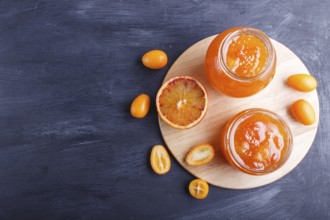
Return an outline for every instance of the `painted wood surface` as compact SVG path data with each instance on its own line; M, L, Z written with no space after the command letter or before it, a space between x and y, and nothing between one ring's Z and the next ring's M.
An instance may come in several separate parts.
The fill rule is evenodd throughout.
M156 0L150 1L118 0L0 0L0 211L0 219L202 219L330 219L330 150L329 146L330 120L330 61L330 17L328 0L311 1L307 0L230 0L208 1L187 0L175 1ZM241 25L250 26L263 30L266 34L290 48L303 62L312 75L319 81L320 120L316 137L308 154L294 170L276 182L259 188L247 190L228 190L210 186L209 196L203 201L194 200L187 192L188 183L194 178L172 157L171 171L163 177L152 173L148 160L152 146L156 144L165 144L160 132L154 99L170 66L189 47L200 40L221 32L228 28ZM169 62L165 68L157 71L146 69L140 62L142 55L150 49L162 49L168 54ZM130 116L129 109L132 100L140 93L148 93L152 100L150 112L145 119L137 120Z

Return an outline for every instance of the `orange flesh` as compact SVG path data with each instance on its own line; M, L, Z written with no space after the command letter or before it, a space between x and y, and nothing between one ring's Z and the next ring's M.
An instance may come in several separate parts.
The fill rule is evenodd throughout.
M235 151L238 157L240 162L246 167L253 170L262 171L267 169L273 166L280 161L284 157L287 150L288 149L287 142L288 137L284 127L279 121L270 116L266 114L260 113L256 113L244 119L239 124L236 129L234 137L234 141Z
M159 99L160 107L161 111L166 118L173 123L182 126L192 123L198 119L201 115L204 110L205 106L205 96L204 92L194 80L188 79L178 79L169 83L162 93Z
M228 47L226 58L226 65L236 74L240 77L246 78L256 76L260 74L264 67L266 63L267 59L267 49L264 43L257 37L253 35L249 34L242 34L233 38Z

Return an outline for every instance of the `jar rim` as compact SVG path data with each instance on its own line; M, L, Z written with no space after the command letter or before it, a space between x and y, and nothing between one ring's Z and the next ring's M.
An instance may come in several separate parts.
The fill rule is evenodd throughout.
M232 79L243 82L250 82L261 78L266 75L270 70L271 69L276 58L275 54L275 50L270 40L266 34L260 30L253 28L247 27L243 27L242 29L234 31L228 34L221 43L221 44L218 50L218 61L219 65L223 68L225 74L232 78ZM268 55L266 63L262 70L258 75L250 77L241 77L239 76L233 71L228 67L225 61L226 53L226 49L233 38L242 34L247 34L255 36L263 42L267 50L267 55Z
M282 117L275 113L271 111L265 109L259 108L252 108L243 111L239 113L231 120L230 124L226 133L225 140L228 145L227 149L230 157L236 166L245 172L250 174L257 175L261 175L270 173L278 169L284 165L288 159L292 151L293 145L293 139L291 131L289 127ZM287 147L284 157L280 160L273 166L269 167L268 169L260 170L252 169L244 164L238 155L235 149L234 142L234 136L239 123L243 120L255 113L259 113L266 114L270 116L278 121L282 124L285 131L287 135L286 143Z

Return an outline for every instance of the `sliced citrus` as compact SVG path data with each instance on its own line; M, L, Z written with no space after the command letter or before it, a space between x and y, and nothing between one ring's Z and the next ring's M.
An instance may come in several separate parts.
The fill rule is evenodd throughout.
M186 158L186 163L189 165L194 166L198 166L206 164L210 162L214 157L215 152L213 147L209 144L199 144L191 149L187 155Z
M160 174L164 174L168 172L170 170L171 164L169 155L164 146L160 145L155 145L152 149L150 157L150 160L151 166L155 173Z
M178 129L187 129L192 127L198 124L206 114L208 102L206 90L200 82L195 79L191 77L185 76L177 76L164 83L159 90L157 94L156 100L157 110L161 119L165 121L169 125Z
M195 198L199 199L203 199L208 195L209 189L207 182L201 179L196 179L192 181L191 181L189 185L189 191L191 195Z

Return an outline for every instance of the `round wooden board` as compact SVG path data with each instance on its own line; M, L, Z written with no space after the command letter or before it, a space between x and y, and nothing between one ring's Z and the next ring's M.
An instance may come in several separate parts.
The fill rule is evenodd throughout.
M184 130L178 130L170 127L159 118L159 123L162 135L168 148L176 159L185 169L198 178L200 178L215 186L232 189L244 189L253 188L265 185L275 181L281 178L295 168L307 153L311 146L315 137L317 131L319 114L319 105L317 91L306 93L299 92L292 89L286 85L286 80L289 75L296 73L309 73L302 61L289 49L282 44L274 40L272 42L277 54L277 64L275 77L267 87L256 95L246 98L231 98L217 92L210 86L205 76L204 61L207 49L209 45L215 36L211 36L200 41L189 48L177 59L168 72L164 80L164 82L175 76L182 75L186 75L194 77L204 85L208 92L209 102L208 111L202 121L196 126L190 129ZM221 129L226 121L241 111L246 109L255 107L268 109L277 113L283 117L288 124L293 134L294 144L292 153L286 164L278 170L270 174L259 176L249 175L237 170L229 165L222 156L219 149L219 136ZM190 148L201 143L210 143L216 148L216 154L214 160L209 164L198 167L190 167L185 162L185 157ZM299 99L304 99L310 102L314 107L317 117L316 122L310 126L305 126L296 121L290 113L289 108L293 102Z

